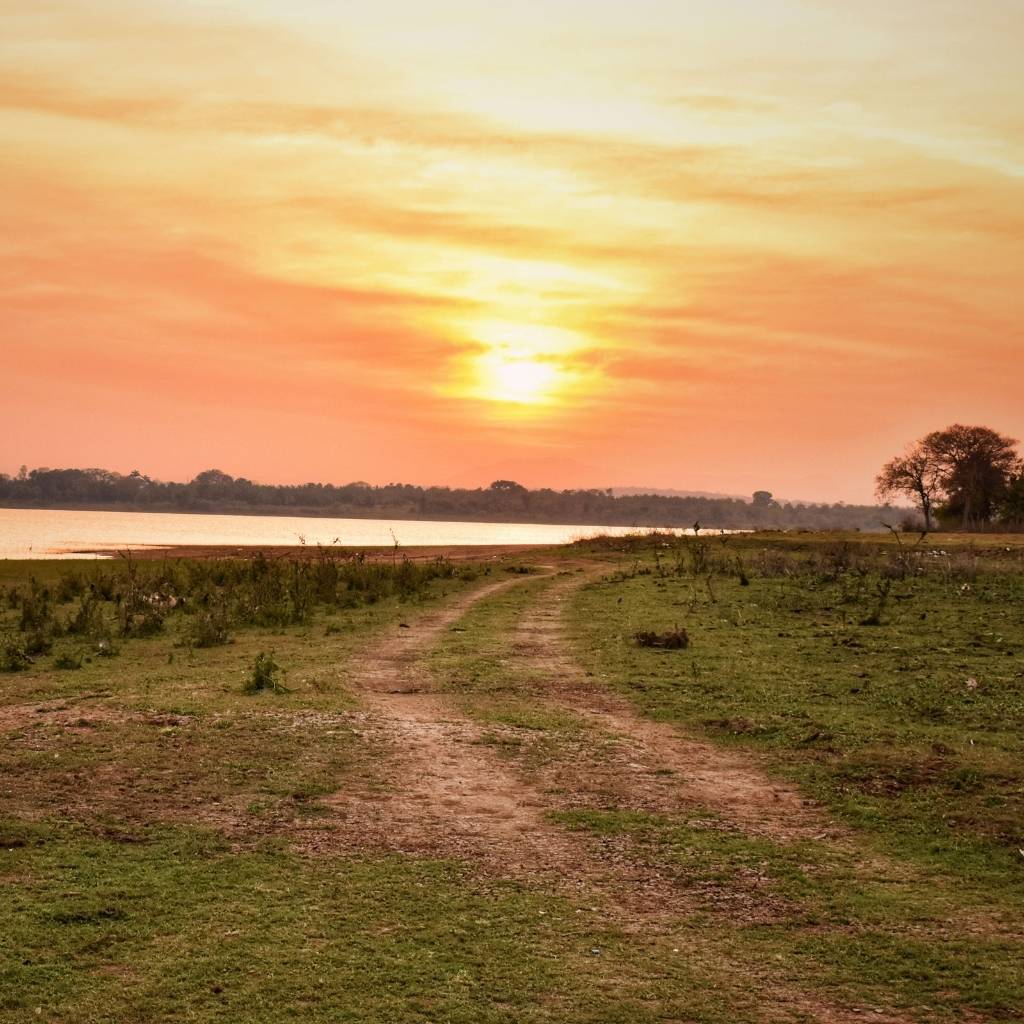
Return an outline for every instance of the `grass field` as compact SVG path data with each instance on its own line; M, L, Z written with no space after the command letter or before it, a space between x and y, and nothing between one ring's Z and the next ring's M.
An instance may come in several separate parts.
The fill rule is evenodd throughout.
M7 659L0 687L0 1021L202 1021L1012 1021L1024 1014L1024 727L1024 545L1011 538L905 540L790 534L594 541L465 567L340 564L303 569L245 563L0 563L0 639ZM678 650L638 646L635 634L680 629L689 642ZM257 656L273 657L275 686L251 693Z

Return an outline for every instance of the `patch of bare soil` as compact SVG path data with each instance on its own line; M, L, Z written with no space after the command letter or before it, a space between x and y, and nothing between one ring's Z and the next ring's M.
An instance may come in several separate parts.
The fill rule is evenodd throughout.
M623 807L646 811L697 812L702 808L749 833L780 842L808 839L836 838L844 831L794 786L771 776L754 753L730 751L682 733L675 727L640 717L623 698L594 683L567 653L563 619L566 601L585 578L577 576L554 582L543 599L534 604L520 620L513 649L519 663L543 679L543 696L548 702L569 709L610 734L603 765L579 764L573 788L583 800L588 792L603 796L615 791ZM561 788L567 788L561 772Z
M107 698L109 693L99 692L54 700L0 706L0 733L17 731L41 722L58 723L69 725L84 717L90 719L103 718L107 720L124 715L122 710L95 705L90 702Z
M357 713L267 709L200 716L134 709L101 699L109 694L87 694L77 698L4 708L0 761L0 802L5 812L28 819L59 817L75 821L115 841L141 841L146 827L159 823L186 823L216 828L239 846L286 831L308 811L311 801L301 780L310 777L358 774L371 753L352 743L337 748L329 737L356 733L363 716ZM288 778L297 780L294 792L288 792ZM310 734L321 737L320 743L308 743Z

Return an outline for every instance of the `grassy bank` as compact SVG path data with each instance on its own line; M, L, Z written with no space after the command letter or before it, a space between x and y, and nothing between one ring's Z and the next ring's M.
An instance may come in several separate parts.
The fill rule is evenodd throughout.
M570 902L547 887L479 878L464 864L367 852L337 839L323 796L379 787L378 764L391 754L364 739L358 703L347 683L354 655L373 647L379 634L506 574L506 566L320 566L320 590L304 602L319 572L286 561L272 566L241 560L218 563L4 563L0 636L25 657L0 675L0 920L0 1020L98 1021L433 1021L655 1021L654 1005L711 1021L756 1020L752 993L663 946L641 946L590 903ZM278 692L246 693L256 657L270 651L281 668ZM225 628L213 644L195 642L214 611Z

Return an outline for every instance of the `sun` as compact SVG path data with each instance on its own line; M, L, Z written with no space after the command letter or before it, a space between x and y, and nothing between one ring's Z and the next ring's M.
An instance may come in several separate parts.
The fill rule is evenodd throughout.
M552 364L532 357L507 355L497 351L481 357L479 361L481 392L491 400L531 405L542 403L550 399L559 382L559 373Z
M573 353L582 347L582 339L574 333L561 328L529 322L501 320L475 321L467 327L466 334L478 348L469 363L470 377L464 393L498 404L540 408L557 405L576 377L567 363Z

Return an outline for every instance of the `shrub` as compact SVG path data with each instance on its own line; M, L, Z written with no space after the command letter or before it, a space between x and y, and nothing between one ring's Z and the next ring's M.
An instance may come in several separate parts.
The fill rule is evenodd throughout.
M251 675L243 687L243 693L253 694L268 690L273 693L280 694L289 692L278 679L278 674L281 670L280 666L273 660L273 655L261 652L257 655Z
M36 580L32 579L28 593L21 596L21 614L19 628L22 632L41 632L52 624L52 615L49 590L39 585Z
M76 598L81 597L88 585L83 575L78 572L72 571L62 575L58 580L55 589L55 600L59 603L69 603Z
M187 646L205 648L223 645L230 642L230 637L227 614L225 608L221 607L202 611L193 616L184 634L184 642Z
M33 664L33 660L20 641L13 639L7 639L0 647L0 671L7 672L14 672L26 670Z
M119 654L119 650L109 637L102 637L96 642L95 653L101 657L113 657Z
M65 626L65 630L68 634L89 637L102 637L107 634L107 630L100 599L92 589L82 593L78 609L68 620Z
M25 651L29 656L33 656L47 653L51 650L52 644L51 640L40 630L36 630L25 637L22 643Z

